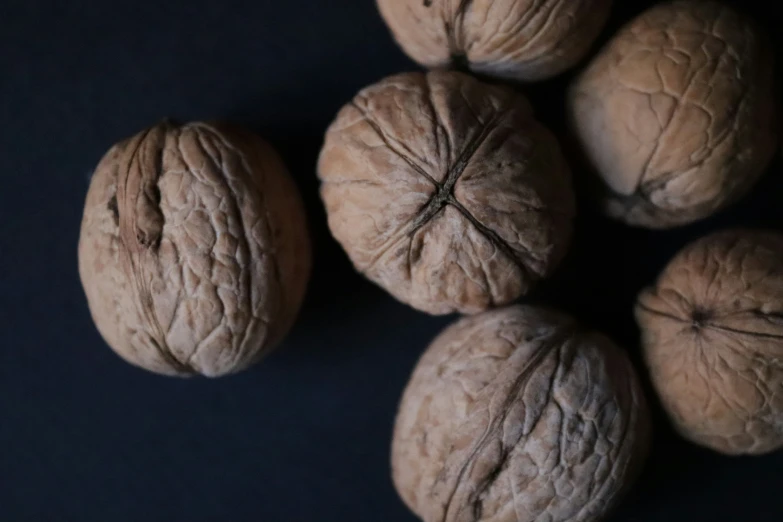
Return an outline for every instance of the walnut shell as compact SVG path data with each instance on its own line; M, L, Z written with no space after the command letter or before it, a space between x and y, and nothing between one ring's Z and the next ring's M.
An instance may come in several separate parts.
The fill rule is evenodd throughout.
M363 90L342 109L327 132L318 167L331 230L358 270L403 302L431 314L472 313L508 303L526 292L537 280L551 273L566 251L570 239L574 206L570 174L554 136L534 119L526 99L505 88L486 85L464 74L449 72L400 74Z
M545 521L582 522L600 520L613 507L640 471L648 449L649 421L646 403L634 369L624 353L606 337L580 327L570 318L555 311L527 306L516 306L461 319L441 333L422 356L403 395L395 425L391 458L394 484L405 503L425 522L506 522Z
M569 114L577 138L604 185L603 204L606 213L629 224L653 228L673 227L702 219L732 203L748 191L763 172L776 150L772 48L750 20L720 3L705 1L679 1L661 4L646 11L620 31L574 83L569 94Z
M687 246L665 268L654 287L646 289L640 294L636 307L636 317L642 332L642 344L653 383L677 430L687 439L726 454L761 454L783 447L783 235L771 232L736 229L709 235Z
M465 63L474 72L491 76L522 81L542 80L554 76L576 64L588 51L607 20L612 0L377 0L380 11L398 43L411 58L427 68L438 68Z
M198 122L179 126L164 122L112 147L96 167L87 196L79 244L79 271L93 319L105 341L123 358L133 364L160 374L218 376L242 370L261 357L289 331L303 299L310 270L310 246L303 205L293 182L276 152L264 140L240 130Z

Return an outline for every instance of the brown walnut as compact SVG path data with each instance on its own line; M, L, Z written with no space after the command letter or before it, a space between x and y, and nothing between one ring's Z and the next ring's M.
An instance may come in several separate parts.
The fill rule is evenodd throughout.
M198 122L180 126L164 122L112 147L97 166L87 195L79 244L79 271L93 319L106 342L128 362L160 374L218 376L242 370L263 356L290 329L303 299L310 270L310 246L303 206L295 186L277 153L264 140L238 129Z
M526 99L503 87L488 86L460 73L438 72L426 74L413 73L394 76L364 90L342 109L328 131L318 165L331 231L348 254L356 268L400 300L431 314L470 313L508 303L523 294L539 279L551 273L566 251L571 232L574 203L569 170L553 135L535 120Z
M687 246L669 263L654 286L641 292L636 307L636 317L642 332L642 343L653 383L677 430L687 439L726 454L761 454L783 447L783 236L772 232L737 229L712 234Z
M461 319L441 333L422 356L403 395L395 425L391 457L394 484L405 503L425 522L529 522L545 520L552 522L584 522L601 520L616 504L641 469L648 448L649 422L647 407L635 371L624 353L603 335L581 328L574 320L555 311L527 306L516 306Z
M398 43L411 58L426 67L440 68L455 64L466 65L475 73L521 81L541 80L556 75L577 63L588 51L603 27L609 15L612 0L377 0L380 11Z
M776 150L772 48L750 20L722 4L708 1L676 1L654 6L622 29L573 84L569 96L569 112L574 130L588 160L596 170L603 184L603 207L609 215L633 225L655 228L673 227L702 219L729 205L746 193L761 175Z

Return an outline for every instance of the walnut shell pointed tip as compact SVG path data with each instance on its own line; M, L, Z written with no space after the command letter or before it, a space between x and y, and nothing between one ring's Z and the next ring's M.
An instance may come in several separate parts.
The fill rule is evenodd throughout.
M630 225L656 229L671 228L703 219L729 206L750 191L772 159L778 143L777 104L773 68L773 51L768 37L749 18L720 2L684 0L665 2L648 9L621 29L588 65L572 85L568 97L568 113L575 136L601 188L600 203L605 213Z
M165 121L113 146L101 160L93 175L85 204L78 249L79 272L93 320L105 341L121 357L132 364L159 374L185 376L197 374L214 377L241 371L260 359L285 335L295 320L305 293L310 270L310 245L304 208L295 185L277 153L264 140L241 129L221 124L192 123L181 126Z
M554 136L534 119L528 100L507 88L488 85L464 74L452 72L401 73L364 89L340 111L327 132L318 165L322 198L327 209L329 228L358 270L404 303L431 314L473 313L506 304L529 291L540 279L550 275L567 252L575 209L570 172Z
M554 76L576 64L590 49L609 16L612 0L376 0L382 16L400 47L414 60L425 67L438 69L464 63L474 73L506 79L527 82L541 80Z
M667 413L680 434L695 443L725 454L736 455L759 455L783 448L783 235L768 230L730 229L705 236L684 247L667 265L654 285L640 293L635 310L642 337L642 347L653 384Z

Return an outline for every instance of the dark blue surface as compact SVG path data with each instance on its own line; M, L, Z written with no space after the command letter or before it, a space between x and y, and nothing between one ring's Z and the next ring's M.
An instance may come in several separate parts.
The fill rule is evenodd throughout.
M393 44L371 0L226 1L82 2L1 0L0 5L0 407L0 522L36 521L121 522L277 521L402 522L414 520L397 498L389 477L388 452L396 402L419 353L451 318L430 318L399 304L354 273L344 255L328 235L313 171L323 132L341 105L362 87L392 73L415 68ZM91 322L77 274L76 249L82 207L90 172L108 146L166 116L181 119L229 119L246 125L268 138L283 154L307 200L315 245L315 267L309 295L299 323L279 351L255 368L237 376L213 381L166 379L125 365L104 345ZM732 210L696 225L668 232L634 230L600 219L582 202L574 248L557 277L540 288L533 300L553 304L608 332L638 360L637 334L630 311L633 297L680 247L702 233L732 224L783 227L783 183L779 156L755 192ZM675 437L656 407L656 432L652 456L642 478L612 521L783 521L783 454L733 460L699 449ZM527 89L543 122L561 131L563 79ZM781 17L757 2L744 2L771 30L781 51ZM613 27L650 2L617 2Z

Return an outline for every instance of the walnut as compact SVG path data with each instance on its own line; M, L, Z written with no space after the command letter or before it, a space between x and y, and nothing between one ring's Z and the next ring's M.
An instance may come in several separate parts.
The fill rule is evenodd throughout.
M573 128L589 162L595 167L604 185L603 205L607 214L633 225L657 228L678 226L704 218L736 201L752 187L770 161L776 149L772 56L771 47L750 20L722 4L706 1L680 1L661 4L647 11L621 30L572 85L569 95L569 111Z
M411 58L426 67L441 68L454 64L467 66L476 73L520 81L533 81L549 78L575 65L588 51L603 27L609 15L611 0L389 0L377 0L380 11L398 43Z
M772 232L735 229L713 234L688 245L668 264L654 287L641 292L636 307L636 316L642 332L642 343L653 383L677 430L687 439L726 454L761 454L783 447L783 236Z
M648 450L649 422L647 407L635 371L624 353L603 335L582 328L570 318L555 311L527 306L516 306L461 319L441 333L422 356L403 395L395 425L391 457L394 484L407 506L426 522L532 521L579 522L600 520L615 505L640 471Z
M261 139L237 128L199 123L178 126L164 122L112 147L96 167L87 196L79 244L79 271L93 319L106 342L123 358L133 364L161 374L218 376L242 370L263 356L290 329L303 299L310 269L310 247L303 206L295 186L277 153Z
M322 197L327 208L330 228L358 270L402 301L431 314L471 313L510 302L526 292L537 280L550 274L566 251L570 238L574 208L570 174L554 136L534 119L528 101L506 88L485 85L466 75L451 72L413 73L394 76L361 91L338 115L328 131L319 162Z

